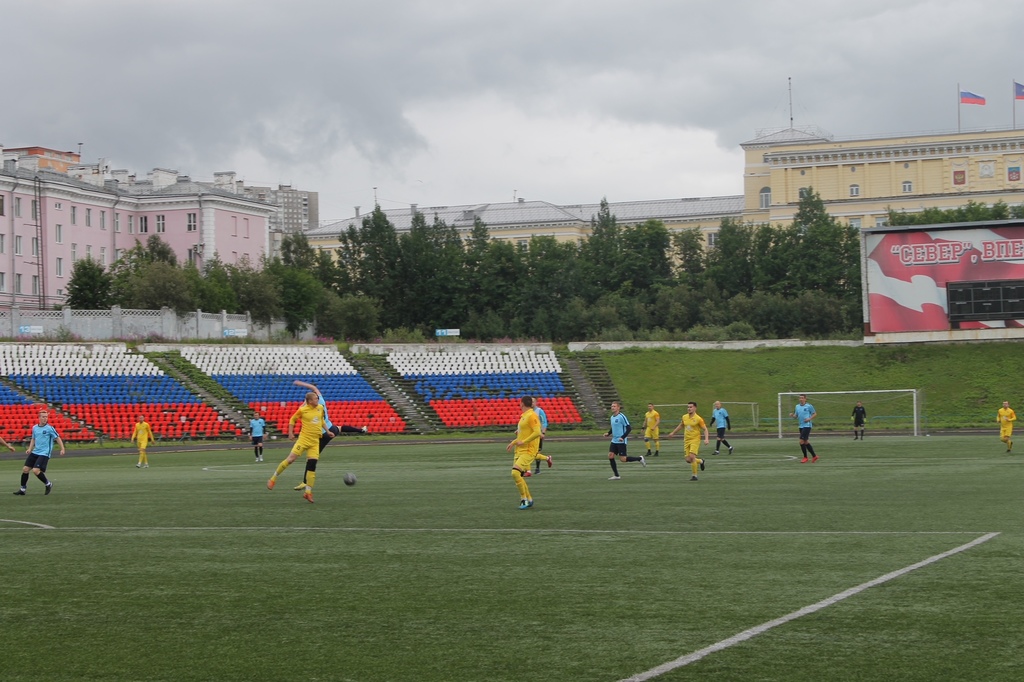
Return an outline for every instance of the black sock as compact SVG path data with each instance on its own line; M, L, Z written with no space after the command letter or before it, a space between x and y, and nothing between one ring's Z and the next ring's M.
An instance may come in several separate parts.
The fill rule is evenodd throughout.
M609 462L615 476L616 476L620 475L617 469L617 464L615 459L610 457Z
M27 473L23 473L21 477L21 481L20 486L22 489L26 488L29 476L29 474Z
M805 458L807 456L807 452L808 446L805 444L800 443L800 447L802 452Z
M722 442L724 442L720 439L719 438L716 442L715 450L718 451L720 450Z
M637 456L627 456L626 459L627 462L637 462L641 461L641 457Z
M40 472L41 473L37 474L37 478L45 485L48 485L48 480L44 472L40 471Z
M723 444L728 448L730 448L731 447L729 443L726 439L722 439L721 442Z
M260 454L258 445L257 447L254 447L254 455L257 459L258 458Z
M806 447L812 457L816 457L817 456L812 446L808 443Z

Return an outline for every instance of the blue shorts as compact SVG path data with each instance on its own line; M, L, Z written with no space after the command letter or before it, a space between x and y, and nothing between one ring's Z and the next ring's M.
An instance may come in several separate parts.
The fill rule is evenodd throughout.
M717 438L720 439L724 439L726 434L726 427L717 427Z
M28 455L25 461L25 467L32 469L38 468L41 472L45 472L50 458L48 455L33 454Z
M257 445L262 444L264 436L263 438L262 434L261 436L253 436L251 437L253 445Z
M615 455L623 457L627 456L627 443L614 443L614 442L610 444L609 452Z
M812 427L801 427L799 430L799 438L802 440L809 440L810 433Z

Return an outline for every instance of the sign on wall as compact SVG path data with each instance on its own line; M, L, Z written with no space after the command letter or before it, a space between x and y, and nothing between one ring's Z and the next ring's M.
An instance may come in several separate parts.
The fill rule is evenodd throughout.
M865 233L865 239L870 329L873 333L950 330L946 285L951 282L1024 280L1024 225L995 225L979 223L978 227L958 229L907 230ZM961 322L960 328L1024 327L1024 319Z

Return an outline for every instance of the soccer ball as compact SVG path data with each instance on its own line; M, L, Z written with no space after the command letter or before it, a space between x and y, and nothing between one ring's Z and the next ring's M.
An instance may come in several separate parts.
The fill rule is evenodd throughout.
M355 474L349 472L344 475L343 479L344 483L348 486L352 486L356 484L357 480Z

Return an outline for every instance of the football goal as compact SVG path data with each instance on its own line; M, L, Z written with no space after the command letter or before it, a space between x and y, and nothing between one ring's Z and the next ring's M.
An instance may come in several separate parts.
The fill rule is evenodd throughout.
M732 425L745 427L749 424L752 429L756 429L760 423L759 402L721 401L723 407L729 414ZM713 431L714 427L710 422L713 404L709 404L698 408L698 412L708 423L709 429ZM663 408L671 408L679 413L680 418L686 411L686 403L679 404L656 404L655 406L661 413ZM672 414L668 415L662 413L662 429L667 422L674 424L678 422L678 417Z
M815 407L814 427L829 431L853 430L852 411L858 401L862 402L867 414L866 427L868 435L880 431L908 431L920 437L922 428L922 408L918 389L892 389L886 390L778 392L778 437L782 438L785 430L796 432L796 419L791 417L800 395L806 395L808 403Z

